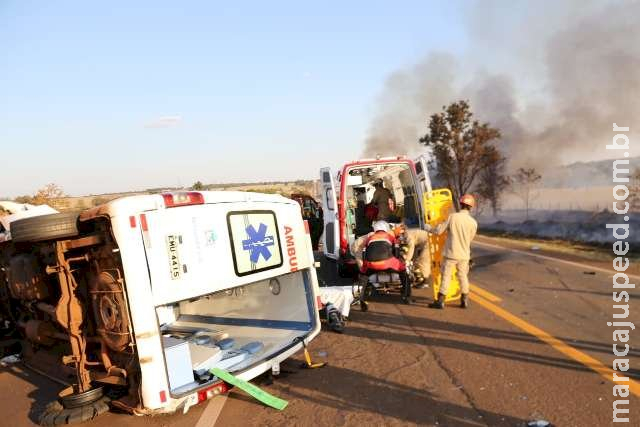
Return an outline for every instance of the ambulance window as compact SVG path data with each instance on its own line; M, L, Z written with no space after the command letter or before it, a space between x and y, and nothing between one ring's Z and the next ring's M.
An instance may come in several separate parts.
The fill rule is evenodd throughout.
M330 183L331 179L330 174L329 172L323 172L323 182L328 183Z
M417 162L415 165L416 173L418 175L420 175L423 171L421 162Z
M235 272L237 276L243 276L279 267L283 265L282 251L279 239L277 219L273 211L237 211L227 213L227 221Z
M326 205L328 210L333 211L334 209L333 198L333 194L331 188L327 188L325 192L326 201Z

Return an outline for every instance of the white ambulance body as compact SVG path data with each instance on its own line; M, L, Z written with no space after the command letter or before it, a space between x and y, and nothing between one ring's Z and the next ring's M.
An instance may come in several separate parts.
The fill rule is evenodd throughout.
M299 338L309 342L320 330L315 290L318 286L309 236L296 202L279 196L237 192L202 192L186 194L187 200L172 207L174 196L140 196L117 200L102 209L81 216L81 221L93 215L109 213L115 238L119 245L127 288L128 299L142 377L141 392L144 409L172 411L179 405L189 406L198 402L197 390L207 388L192 382L172 387L169 380L173 366L167 366L160 327L174 324L225 335L236 341L235 348L251 342L263 342L264 349L230 370L246 381L272 368L302 348Z
M46 343L65 338L65 328L70 339L83 340L82 351L74 357L77 369L79 378L87 378L83 391L101 384L128 385L130 395L139 397L132 412L141 413L173 412L177 409L186 411L190 406L227 390L225 383L206 375L211 367L221 367L242 379L249 380L270 369L278 369L281 362L299 350L319 333L317 282L308 228L295 201L279 196L240 192L183 192L125 197L83 212L78 217L76 235L46 241L48 234L40 234L31 242L24 222L15 241L2 248L7 265L34 265L36 261L19 264L14 259L42 260L52 243L76 287L72 296L87 306L74 322L82 325L81 333L72 334L72 325L55 314L64 312L64 303L73 311L71 303L51 297L66 279L49 274L44 285L23 298L41 298L38 304L48 311L24 322L35 322L37 333L27 339ZM39 222L37 232L54 230ZM7 285L21 290L9 279Z

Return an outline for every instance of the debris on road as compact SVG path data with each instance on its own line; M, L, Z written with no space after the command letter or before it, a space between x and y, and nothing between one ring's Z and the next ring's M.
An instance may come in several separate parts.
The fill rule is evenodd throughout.
M298 338L297 340L303 345L303 352L305 360L305 363L302 364L301 367L307 369L312 369L321 368L327 365L327 363L325 362L314 363L311 358L311 356L303 339Z
M19 363L21 360L21 358L19 354L16 354L12 355L6 356L1 359L0 360L0 366L5 367L6 367L13 364Z
M256 399L265 404L279 410L284 410L289 403L285 400L281 399L268 393L256 386L246 381L239 379L228 372L218 368L212 368L210 371L211 373L225 382L234 386L237 387Z

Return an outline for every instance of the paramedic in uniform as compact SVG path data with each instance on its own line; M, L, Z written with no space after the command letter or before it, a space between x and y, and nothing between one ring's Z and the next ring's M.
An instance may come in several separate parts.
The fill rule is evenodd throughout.
M377 220L388 221L393 214L391 210L391 205L390 201L394 202L393 201L393 197L389 189L385 188L383 185L382 180L379 180L374 183L375 190L372 198L371 205L374 205L378 210L377 216Z
M404 231L406 238L406 244L403 249L403 257L408 264L412 266L412 270L414 275L414 282L416 289L424 288L431 274L431 260L429 248L429 233L423 229L405 228Z
M429 305L432 308L443 309L445 299L451 279L453 268L456 267L457 274L461 289L461 301L460 306L465 309L468 304L469 283L468 278L470 255L470 245L477 232L477 223L470 213L471 208L475 206L475 200L473 196L469 194L465 194L460 199L461 208L459 212L451 214L446 221L435 227L428 227L428 231L439 235L448 230L448 235L443 253L442 268L442 279L437 300Z

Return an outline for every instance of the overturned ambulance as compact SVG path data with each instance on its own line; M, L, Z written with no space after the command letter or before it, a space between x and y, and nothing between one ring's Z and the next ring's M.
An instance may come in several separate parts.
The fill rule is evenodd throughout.
M179 192L125 197L77 214L69 213L46 215L18 220L11 224L12 240L0 243L0 322L3 334L23 341L23 356L35 365L43 353L71 373L73 385L63 391L57 404L48 406L41 423L49 425L85 421L108 409L108 404L138 415L182 410L227 390L227 385L210 373L211 368L221 368L247 381L268 370L279 370L279 363L307 345L320 331L316 293L317 283L309 233L295 201L279 196L239 192Z

